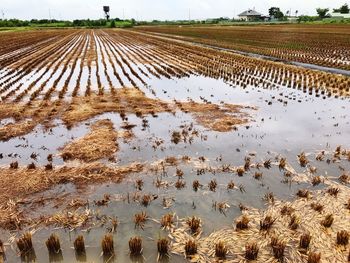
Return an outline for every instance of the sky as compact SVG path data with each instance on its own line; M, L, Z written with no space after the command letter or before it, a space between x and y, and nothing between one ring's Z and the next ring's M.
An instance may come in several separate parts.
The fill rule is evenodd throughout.
M280 7L283 12L290 10L293 15L297 9L299 15L303 14L308 15L316 15L316 7L333 8L339 7L348 0L243 0L143 0L0 0L0 18L10 18L27 19L38 18L51 18L68 20L89 18L92 19L103 18L102 5L109 5L111 9L111 18L126 18L124 19L134 18L138 20L151 20L156 19L163 20L200 19L220 17L235 17L240 13L250 8L267 15L269 7L275 6Z

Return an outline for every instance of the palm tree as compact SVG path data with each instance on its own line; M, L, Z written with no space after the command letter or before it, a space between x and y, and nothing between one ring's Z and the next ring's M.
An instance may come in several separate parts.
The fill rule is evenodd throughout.
M298 10L295 11L295 15L297 18L298 12Z

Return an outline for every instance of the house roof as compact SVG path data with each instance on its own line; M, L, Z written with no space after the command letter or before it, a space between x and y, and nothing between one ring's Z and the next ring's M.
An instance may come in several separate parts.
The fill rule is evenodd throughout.
M254 10L250 9L246 11L245 11L238 15L239 16L261 16L263 15L258 12Z

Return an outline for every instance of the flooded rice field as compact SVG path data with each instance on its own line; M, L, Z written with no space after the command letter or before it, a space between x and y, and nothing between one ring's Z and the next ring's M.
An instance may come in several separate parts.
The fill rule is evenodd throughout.
M349 77L187 44L127 30L59 30L21 34L3 33L5 38L18 38L18 46L0 43L0 183L3 190L0 194L0 258L7 262L184 262L267 262L347 262L349 257L350 205L350 154Z

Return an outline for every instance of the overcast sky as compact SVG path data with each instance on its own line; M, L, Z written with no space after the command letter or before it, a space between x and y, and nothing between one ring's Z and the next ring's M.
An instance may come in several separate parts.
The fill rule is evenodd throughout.
M52 18L59 19L89 18L94 19L103 17L102 6L108 4L111 8L111 17L116 17L123 18L123 13L125 18L132 18L146 20L160 19L163 20L188 19L189 15L193 19L198 19L218 17L234 17L239 13L249 8L254 8L258 11L264 14L268 14L268 8L272 6L279 6L283 12L291 9L293 14L298 9L299 14L314 15L316 7L324 7L333 8L343 5L347 0L243 0L145 0L0 0L0 17L3 13L5 18L17 18L21 19L42 18L49 18L50 13Z

